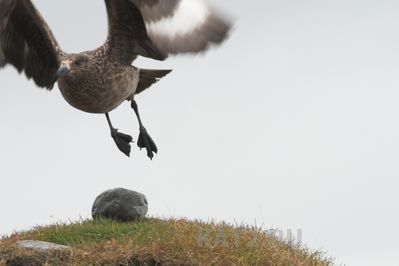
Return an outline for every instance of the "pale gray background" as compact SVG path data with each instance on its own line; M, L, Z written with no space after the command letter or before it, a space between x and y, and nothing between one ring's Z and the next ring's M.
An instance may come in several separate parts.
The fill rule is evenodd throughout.
M159 147L160 153L152 162L135 147L131 159L125 158L117 149L112 140L104 117L80 112L67 105L56 88L52 93L40 90L11 68L0 71L0 108L1 120L0 143L1 208L0 233L7 234L16 229L26 229L34 225L89 217L91 205L96 195L106 189L121 186L144 192L149 198L150 215L225 220L303 231L303 240L309 247L326 251L340 263L351 265L399 265L399 233L398 181L399 171L399 104L399 2L385 0L301 0L264 1L214 0L215 4L236 17L236 29L229 41L219 49L210 51L206 56L172 58L165 62L138 60L135 65L157 68L173 68L174 72L137 99L146 125ZM100 0L70 1L34 0L66 51L79 51L94 48L101 44L106 35L105 5ZM116 126L137 138L137 121L126 103L112 115Z

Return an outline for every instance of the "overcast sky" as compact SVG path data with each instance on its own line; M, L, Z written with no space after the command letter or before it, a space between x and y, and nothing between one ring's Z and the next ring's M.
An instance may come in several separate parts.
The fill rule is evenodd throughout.
M159 148L159 154L152 162L135 145L130 159L119 152L110 136L105 117L74 110L64 101L57 88L50 92L39 89L10 67L0 71L0 111L1 116L0 147L1 207L0 234L6 234L35 225L90 217L91 204L99 193L109 188L124 187L145 193L149 201L151 216L182 217L243 222L288 230L302 230L302 240L311 248L325 251L347 265L398 265L399 235L399 136L399 2L384 0L260 0L214 0L215 5L236 17L235 30L227 43L203 56L182 56L159 62L140 59L135 64L140 67L173 68L174 72L137 98L143 121ZM98 47L106 37L106 18L104 2L97 0L64 0L60 1L34 0L65 51L77 52ZM114 125L137 140L138 126L134 114L127 103L111 114Z

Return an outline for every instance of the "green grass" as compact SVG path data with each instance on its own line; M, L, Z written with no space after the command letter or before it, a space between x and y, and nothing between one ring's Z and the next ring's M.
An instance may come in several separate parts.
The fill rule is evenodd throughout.
M61 223L44 227L37 227L30 231L17 233L0 239L0 265L15 261L28 261L40 265L44 264L53 265L165 265L325 265L332 265L333 261L323 256L320 252L312 252L293 242L279 240L266 231L255 227L243 226L233 226L221 223L168 219L151 218L129 223L120 223L115 221L103 219L82 221L77 223L65 224ZM70 246L69 250L48 253L18 248L15 243L23 239L47 241Z

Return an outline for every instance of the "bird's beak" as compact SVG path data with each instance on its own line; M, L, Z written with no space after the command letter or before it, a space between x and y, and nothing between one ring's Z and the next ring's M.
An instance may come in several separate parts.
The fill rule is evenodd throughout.
M62 64L58 70L57 72L57 76L60 77L67 75L70 71L69 67L67 65L63 64Z

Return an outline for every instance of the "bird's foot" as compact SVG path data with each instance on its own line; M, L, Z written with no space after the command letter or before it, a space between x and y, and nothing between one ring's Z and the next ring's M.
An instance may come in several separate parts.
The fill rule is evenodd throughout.
M117 129L113 129L111 132L111 135L115 142L119 150L125 154L126 156L130 157L131 147L130 143L133 141L133 138L129 135L119 132L118 131Z
M150 136L147 131L144 127L141 127L140 130L139 139L138 137L137 145L140 149L145 148L146 148L147 152L147 156L152 160L153 156L154 158L154 153L157 153L158 151L156 144L154 142Z

